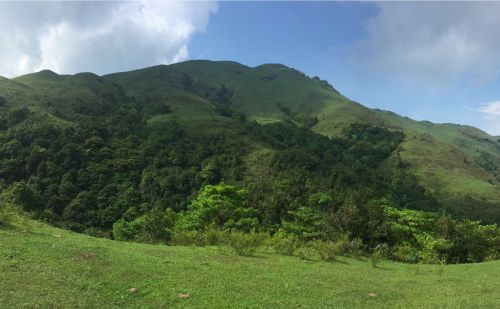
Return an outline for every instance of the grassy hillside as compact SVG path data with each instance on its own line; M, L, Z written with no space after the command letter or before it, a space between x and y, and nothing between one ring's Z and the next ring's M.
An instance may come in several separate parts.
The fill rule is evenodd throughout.
M234 255L229 249L182 247L173 247L120 242L94 238L50 227L38 222L26 221L9 226L0 228L0 308L110 308L114 307L147 308L172 307L195 308L232 308L236 307L269 308L312 307L317 308L346 307L369 308L494 308L500 303L498 261L478 264L440 266L436 265L411 265L384 261L375 269L365 259L341 258L335 262L304 261L296 257L288 257L275 254L270 250L262 250L254 257L242 257ZM127 291L131 288L137 288L137 293L132 294ZM181 293L189 294L189 298L178 298Z

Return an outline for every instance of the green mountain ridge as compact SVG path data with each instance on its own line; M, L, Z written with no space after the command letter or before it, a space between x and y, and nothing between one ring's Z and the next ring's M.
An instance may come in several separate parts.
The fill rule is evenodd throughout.
M232 62L191 61L168 66L161 66L125 73L112 74L104 77L121 85L130 96L139 96L154 89L148 77L157 80L166 79L169 74L188 74L194 81L201 81L214 87L223 84L235 91L232 108L262 123L285 120L293 118L292 114L308 117L315 117L319 121L311 128L316 132L329 136L335 136L351 123L366 123L407 132L407 138L399 151L401 158L410 164L424 186L436 194L448 205L467 204L468 209L478 207L478 211L486 212L493 211L500 205L499 171L500 167L500 143L483 131L469 126L450 124L436 124L426 121L415 121L390 112L370 109L348 99L331 87L318 79L312 79L297 71L282 65L263 65L251 68Z
M151 124L171 121L190 122L193 130L230 130L236 138L245 138L239 132L237 123L227 117L228 110L260 123L290 122L326 136L338 136L353 123L362 123L405 132L406 138L393 154L393 158L399 158L418 178L421 184L449 209L454 210L460 215L494 222L500 220L500 143L498 139L478 129L468 126L449 124L436 124L426 121L415 121L391 112L368 108L343 96L329 84L316 77L311 78L296 70L280 64L266 64L255 67L250 67L234 62L196 60L101 76L90 73L82 73L74 75L59 75L49 70L9 79L0 78L0 96L4 96L8 106L27 106L33 111L48 114L62 124L73 121L81 115L95 117L117 112L115 106L117 102L133 102L154 110L146 121ZM255 160L266 150L256 147L248 156L249 161ZM163 109L169 112L156 112Z

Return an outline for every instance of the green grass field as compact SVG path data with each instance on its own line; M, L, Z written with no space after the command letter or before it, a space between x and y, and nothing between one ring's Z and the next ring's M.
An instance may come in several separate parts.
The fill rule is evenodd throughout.
M241 257L233 254L229 249L184 247L175 247L129 243L94 238L47 226L37 222L30 222L30 228L20 225L0 228L0 308L112 308L116 307L143 308L169 308L173 307L202 308L291 308L303 307L316 308L341 308L345 307L372 308L498 308L500 304L500 262L462 265L413 265L382 261L376 269L366 259L342 258L335 262L304 261L298 258L278 255L269 250L262 250L254 257ZM188 298L179 298L180 293L190 294ZM129 288L137 288L137 293L129 293Z

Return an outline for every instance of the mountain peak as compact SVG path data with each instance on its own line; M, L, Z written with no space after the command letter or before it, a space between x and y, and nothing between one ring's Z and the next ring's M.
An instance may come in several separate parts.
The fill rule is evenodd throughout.
M50 70L46 69L41 71L24 75L14 78L14 80L24 82L36 80L51 81L58 81L62 79L62 76Z

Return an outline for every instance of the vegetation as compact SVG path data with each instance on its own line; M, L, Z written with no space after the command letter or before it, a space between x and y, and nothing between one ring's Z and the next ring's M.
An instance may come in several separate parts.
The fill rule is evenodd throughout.
M194 308L249 307L274 307L279 308L302 307L355 307L378 308L397 307L412 308L433 307L446 308L469 307L494 308L500 300L498 290L500 283L497 273L499 261L477 264L451 265L416 265L396 263L385 260L380 261L376 268L371 268L370 260L338 257L336 262L311 261L272 253L263 248L255 252L255 257L245 257L234 255L232 250L222 250L211 247L196 248L128 243L95 238L47 226L38 222L28 221L29 229L16 218L9 228L0 227L0 307L5 308L29 307L52 308L140 307L145 308L171 307Z
M394 307L493 307L498 301L498 278L493 274L498 262L448 266L444 264L475 263L500 259L500 193L499 189L500 146L493 138L472 128L416 122L386 112L369 110L345 98L328 83L278 64L249 68L235 63L195 61L100 77L89 73L63 77L47 70L10 80L0 79L0 307L100 307L104 306L157 307L223 307L232 305L261 307ZM24 213L45 223L36 223L18 213ZM73 234L70 230L97 237Z
M320 135L322 118L297 103L292 104L292 93L301 98L303 90L317 91L307 99L311 107L322 109L325 97L345 100L329 85L282 66L263 66L251 72L246 67L225 63L218 67L210 63L194 62L169 68L159 67L118 75L99 77L89 73L63 77L47 71L1 82L8 83L0 108L0 178L4 183L6 193L27 212L54 225L91 235L129 241L156 243L206 244L207 240L232 246L239 253L251 255L263 241L259 235L268 234L277 250L287 254L317 255L328 261L347 251L342 249L345 244L358 243L361 254L388 257L407 262L456 263L485 261L498 258L498 226L457 218L436 190L427 190L402 156L401 148L412 138L403 131L354 122L343 126L335 136ZM280 121L260 123L249 117L256 114L237 106L248 99L246 89L236 88L235 81L209 80L204 74L212 70L217 77L230 66L249 78L246 87L264 89L261 100L276 98L271 82L284 91L274 110L286 116ZM496 172L495 156L484 150L477 164L492 173ZM139 75L142 81L132 89L130 85ZM254 73L259 76L258 81L249 79ZM226 233L223 240L215 236L219 233ZM204 73L191 71L196 66Z

